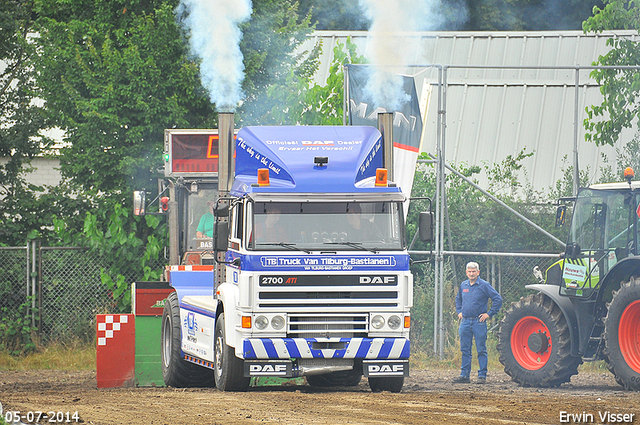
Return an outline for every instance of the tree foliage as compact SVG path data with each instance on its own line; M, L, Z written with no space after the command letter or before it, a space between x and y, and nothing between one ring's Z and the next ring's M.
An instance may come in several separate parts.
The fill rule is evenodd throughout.
M357 46L348 38L343 45L339 40L333 50L333 60L330 66L326 83L322 85L313 82L311 76L297 76L293 71L288 74L285 86L273 86L268 89L268 95L275 101L270 113L270 118L273 123L278 124L323 125L341 125L343 121L344 104L344 65L352 63L365 63L365 58L357 53Z
M589 17L594 6L603 7L603 0L568 0L564 1L550 0L444 0L440 1L431 1L431 13L440 17L438 26L426 30L507 31L580 30L583 21ZM321 30L367 30L369 25L362 12L360 2L339 3L329 0L300 0L300 11L304 14L311 12L313 22L317 22L317 28ZM409 3L405 3L406 7L411 7Z
M319 63L318 59L320 52L319 47L293 54L305 41L314 28L310 23L311 15L299 15L296 3L290 0L259 0L253 2L253 11L251 19L245 26L241 43L241 49L243 53L246 75L242 86L246 97L239 111L239 121L241 125L274 124L273 118L270 112L279 99L274 99L272 88L286 89L290 84L296 84L300 81L308 81L317 70Z
M469 19L461 29L476 31L536 31L559 30L581 30L582 22L589 17L594 6L602 6L602 0L568 0L564 1L550 0L465 0L466 5L469 11Z
M213 109L202 92L196 64L188 59L173 11L176 3L161 1L96 0L92 1L35 0L39 16L38 23L40 57L36 63L43 97L46 101L48 111L65 133L66 146L61 151L61 173L87 191L107 193L122 200L135 187L154 187L153 179L159 176L157 170L161 163L163 128L198 127L213 123Z
M531 252L556 252L561 247L558 243L545 236L455 174L447 174L446 189L448 222L451 231L445 243L460 251ZM555 206L548 204L546 194L536 192L526 183L527 179L521 161L533 154L522 151L514 156L509 156L499 163L476 166L462 165L458 167L458 171L467 178L473 181L482 173L486 174L488 185L484 189L562 241L566 230L554 228ZM412 197L426 196L434 200L436 193L436 173L434 164L419 164L415 176ZM417 231L418 213L426 209L426 205L412 205L407 221L408 233L410 237ZM413 249L420 250L429 249L422 242L417 242ZM422 154L421 159L427 159L426 154Z
M153 281L160 280L162 273L160 265L162 249L166 242L166 226L157 215L133 216L128 209L117 204L112 211L102 210L94 214L86 213L84 220L82 231L77 230L67 224L64 219L54 219L55 228L63 244L86 247L99 254L108 261L108 265L101 270L102 283L112 291L114 300L118 301L119 311L127 311L131 303L131 295L128 290L130 282L124 277L132 275L132 271L138 274L138 279L145 281Z
M0 3L0 62L4 66L0 66L0 156L4 159L0 165L0 243L9 244L23 244L30 231L40 228L51 208L39 201L37 194L43 189L27 184L24 178L25 172L30 170L31 159L49 146L52 141L44 136L44 132L49 126L41 103L35 100L37 90L32 63L35 51L35 47L31 40L34 22L32 12L32 2L28 0L7 0Z
M640 104L637 99L640 92L640 69L596 69L590 74L601 87L601 92L604 97L602 104L588 106L586 109L587 117L584 121L586 131L585 137L587 141L592 141L599 145L614 145L623 129L637 127L637 123L640 116ZM601 32L605 30L628 29L640 31L640 0L606 0L604 8L594 8L594 15L585 22L583 26L585 32ZM599 57L593 66L619 67L624 66L640 66L640 42L621 37L607 38L607 45L612 48L606 54Z

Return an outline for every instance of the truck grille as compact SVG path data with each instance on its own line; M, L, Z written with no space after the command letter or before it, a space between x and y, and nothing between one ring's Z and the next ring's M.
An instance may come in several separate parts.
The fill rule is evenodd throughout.
M278 308L289 307L324 307L322 308L341 307L355 305L362 307L398 307L398 291L346 291L309 291L293 292L289 291L277 292L271 292L261 291L259 294L259 307L274 307Z
M365 337L368 331L368 314L325 314L321 315L309 314L289 314L288 327L288 336L292 337L307 338L342 338Z
M382 274L378 275L365 274L363 275L263 275L259 276L258 299L258 307L263 308L287 308L323 309L332 308L343 310L347 308L355 308L361 311L371 311L371 308L394 308L399 306L399 284L397 275Z

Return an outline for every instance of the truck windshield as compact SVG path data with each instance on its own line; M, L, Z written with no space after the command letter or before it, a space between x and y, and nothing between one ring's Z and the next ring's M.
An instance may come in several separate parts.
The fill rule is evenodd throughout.
M360 251L400 250L404 248L404 236L402 206L400 202L296 202L286 203L256 202L251 205L253 220L249 236L249 249L262 250L278 250L325 251L347 250Z

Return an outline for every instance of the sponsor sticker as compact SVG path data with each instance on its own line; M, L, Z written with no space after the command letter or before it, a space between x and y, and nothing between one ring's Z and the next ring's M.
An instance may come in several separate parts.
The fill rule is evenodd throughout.
M564 267L563 274L562 278L569 281L584 282L586 277L587 267L585 266L565 262Z

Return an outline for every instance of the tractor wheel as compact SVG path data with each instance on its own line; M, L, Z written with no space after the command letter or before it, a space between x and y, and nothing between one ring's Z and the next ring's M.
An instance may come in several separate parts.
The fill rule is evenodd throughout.
M362 376L362 371L355 368L350 370L334 372L326 374L306 376L307 383L313 387L324 387L347 386L356 386L360 383Z
M369 377L368 382L372 392L378 392L387 391L397 393L401 392L403 385L404 381L404 377Z
M215 344L215 356L214 367L215 383L217 388L222 391L241 391L245 390L249 387L250 377L244 377L243 361L235 356L235 350L226 344L225 331L225 320L224 313L220 313L216 320L214 346Z
M605 319L605 330L604 334L605 346L605 356L609 369L614 375L617 382L629 390L640 390L640 276L633 276L630 280L621 284L620 290L614 293L613 299L609 306L607 315Z
M181 343L181 331L179 302L176 292L173 292L168 295L163 312L161 334L161 346L162 368L163 380L167 386L176 387L212 387L214 383L212 370L195 364L188 362L182 358Z
M569 327L561 310L550 298L541 294L536 294L528 296L513 304L505 314L500 326L498 348L500 355L499 360L504 366L505 372L511 376L512 380L523 386L554 387L570 381L571 376L577 374L577 368L582 362L582 358L572 356L570 351L571 345Z

